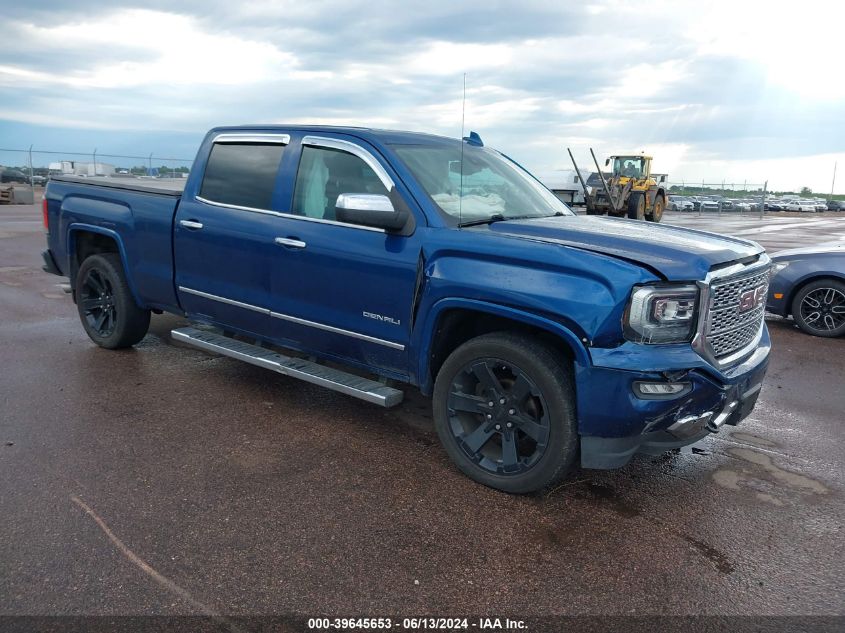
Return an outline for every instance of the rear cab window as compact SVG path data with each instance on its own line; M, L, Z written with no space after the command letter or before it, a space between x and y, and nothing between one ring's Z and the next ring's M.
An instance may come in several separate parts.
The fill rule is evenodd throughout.
M284 142L261 142L237 142L213 143L206 167L199 196L209 202L263 210L271 209L277 174L285 146Z

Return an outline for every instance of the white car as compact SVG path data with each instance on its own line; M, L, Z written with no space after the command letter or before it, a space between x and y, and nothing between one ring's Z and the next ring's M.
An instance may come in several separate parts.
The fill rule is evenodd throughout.
M694 207L693 202L686 198L678 196L669 196L669 206L670 210L675 211L693 211Z
M816 212L816 205L814 201L806 200L801 200L794 200L787 203L784 208L788 211L811 212Z

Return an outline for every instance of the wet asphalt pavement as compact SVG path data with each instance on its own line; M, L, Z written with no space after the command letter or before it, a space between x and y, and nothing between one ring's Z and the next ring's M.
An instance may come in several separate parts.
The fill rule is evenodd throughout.
M231 360L176 346L167 335L182 319L154 315L150 334L135 349L112 353L95 347L84 334L70 298L55 285L62 280L42 272L39 253L44 247L39 207L0 207L0 614L177 614L422 615L677 614L845 614L845 426L845 339L825 340L804 336L787 321L769 321L774 346L770 371L756 409L749 419L679 453L637 458L621 471L577 471L557 489L529 497L508 496L473 483L453 468L437 443L427 401L409 391L404 404L390 411ZM800 241L812 230L830 240L845 232L845 213L831 224L783 229ZM783 231L771 230L754 237L773 238L787 238Z

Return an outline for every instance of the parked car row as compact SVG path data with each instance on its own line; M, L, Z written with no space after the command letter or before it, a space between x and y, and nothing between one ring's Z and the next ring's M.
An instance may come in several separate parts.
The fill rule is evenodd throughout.
M729 199L716 196L682 196L670 195L669 198L668 208L673 211L707 211L742 212L759 211L759 200L747 199Z
M790 199L779 199L766 202L766 211L787 211L810 212L835 211L845 211L845 202L836 200L831 200L799 198L794 198Z
M0 182L5 183L12 184L16 183L21 184L28 184L41 185L46 184L46 179L44 176L27 174L19 170L10 168L0 168Z
M0 174L0 182L5 183L29 183L29 177L20 171L12 169L4 169Z
M709 212L713 211L732 212L747 212L760 211L760 200L752 198L730 199L717 196L689 196L669 195L668 208L672 211L682 211ZM845 211L845 201L802 198L777 198L767 199L765 203L765 211L791 211L804 212Z

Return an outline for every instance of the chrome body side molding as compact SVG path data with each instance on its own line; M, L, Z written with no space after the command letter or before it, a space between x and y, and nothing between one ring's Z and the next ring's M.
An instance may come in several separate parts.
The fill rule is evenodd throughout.
M381 345L401 351L405 349L405 345L391 341L309 320L272 311L266 308L234 300L183 286L178 286L179 291L198 296L207 299L250 310L264 314L271 317L322 330Z

